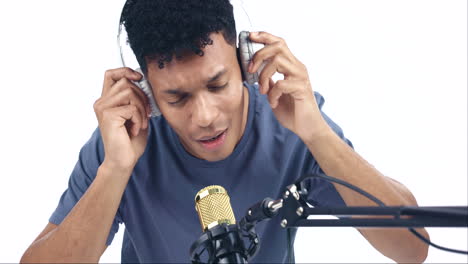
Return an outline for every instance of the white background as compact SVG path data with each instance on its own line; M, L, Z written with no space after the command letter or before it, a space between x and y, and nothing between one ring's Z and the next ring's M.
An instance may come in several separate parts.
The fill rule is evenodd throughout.
M420 205L467 205L467 2L463 0L417 1L291 1L252 1L245 4L254 26L284 38L297 58L307 65L313 88L326 98L324 111L340 125L359 153L383 173L405 184L415 195ZM80 149L97 126L92 104L100 95L105 69L120 67L116 39L118 20L124 1L32 1L26 1L0 1L0 70L1 76L0 183L0 262L17 262L26 248L45 226L66 186ZM303 262L392 262L374 249L353 228L310 228L300 230L296 242L296 261ZM430 228L429 232L434 243L467 250L467 229L446 229ZM431 248L426 262L468 262L467 256L447 253ZM119 262L123 225L112 245L101 258L101 262Z

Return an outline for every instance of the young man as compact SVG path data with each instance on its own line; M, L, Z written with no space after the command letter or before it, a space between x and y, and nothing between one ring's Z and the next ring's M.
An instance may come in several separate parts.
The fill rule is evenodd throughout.
M248 207L266 197L279 197L286 187L306 173L321 172L354 184L376 196L388 205L417 205L409 189L383 175L353 151L351 142L345 138L341 129L320 110L324 102L322 96L313 92L306 67L293 55L283 39L265 32L249 34L252 41L266 44L264 48L256 53L250 68L253 73L265 62L258 86L251 86L243 81L236 53L236 33L231 5L228 0L162 0L132 1L128 0L122 15L132 48L150 84L162 116L148 119L148 99L131 81L139 80L144 76L126 67L107 71L101 96L94 105L99 126L80 152L79 159L70 177L69 185L45 229L25 252L21 262L97 262L118 229L119 222L126 224L122 252L122 262L189 262L189 246L202 234L193 201L196 192L209 185L217 184L227 188L236 218L243 216ZM423 262L427 255L428 247L405 229L362 229L361 234L381 253L398 262ZM278 217L257 226L262 247L252 262L289 262L292 252L288 251L288 232L281 228ZM346 189L321 180L314 180L308 185L309 196L318 206L337 205L375 205L365 198ZM276 72L283 74L285 79L273 83L271 76ZM419 229L424 235L428 236L424 229Z

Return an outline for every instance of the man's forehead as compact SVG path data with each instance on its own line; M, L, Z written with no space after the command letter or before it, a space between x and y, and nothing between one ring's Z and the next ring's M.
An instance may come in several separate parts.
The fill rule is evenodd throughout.
M175 67L173 70L161 71L154 74L150 74L150 81L153 81L158 84L159 88L158 90L163 92L170 93L174 93L178 90L185 90L190 88L194 85L208 85L217 81L221 79L228 74L230 67L221 63L216 65L211 65L208 67L200 67L196 69L190 70L177 70Z
M208 75L200 75L200 78L197 78L197 85L200 80L202 85L208 85L215 82L219 80L225 76L228 71L228 68L227 68L223 66L219 67L216 67L219 69L213 71ZM171 91L178 90L184 90L186 84L185 83L181 85L183 86L173 86L169 88L168 88L163 92L171 93ZM186 82L189 87L192 83Z

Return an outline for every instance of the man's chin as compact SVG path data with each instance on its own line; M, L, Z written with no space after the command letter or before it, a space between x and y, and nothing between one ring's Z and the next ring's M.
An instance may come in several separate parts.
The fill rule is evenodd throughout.
M223 160L227 158L232 152L233 151L220 150L219 151L207 153L206 152L198 156L201 159L206 160L210 162L214 162Z

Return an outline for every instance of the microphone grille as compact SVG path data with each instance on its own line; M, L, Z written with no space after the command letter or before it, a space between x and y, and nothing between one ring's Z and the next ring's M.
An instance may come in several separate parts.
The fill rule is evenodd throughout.
M229 225L235 224L235 219L234 214L232 208L230 204L230 199L226 191L222 186L216 185L212 185L204 188L197 193L195 197L195 209L197 210L203 232L219 224L225 223Z

